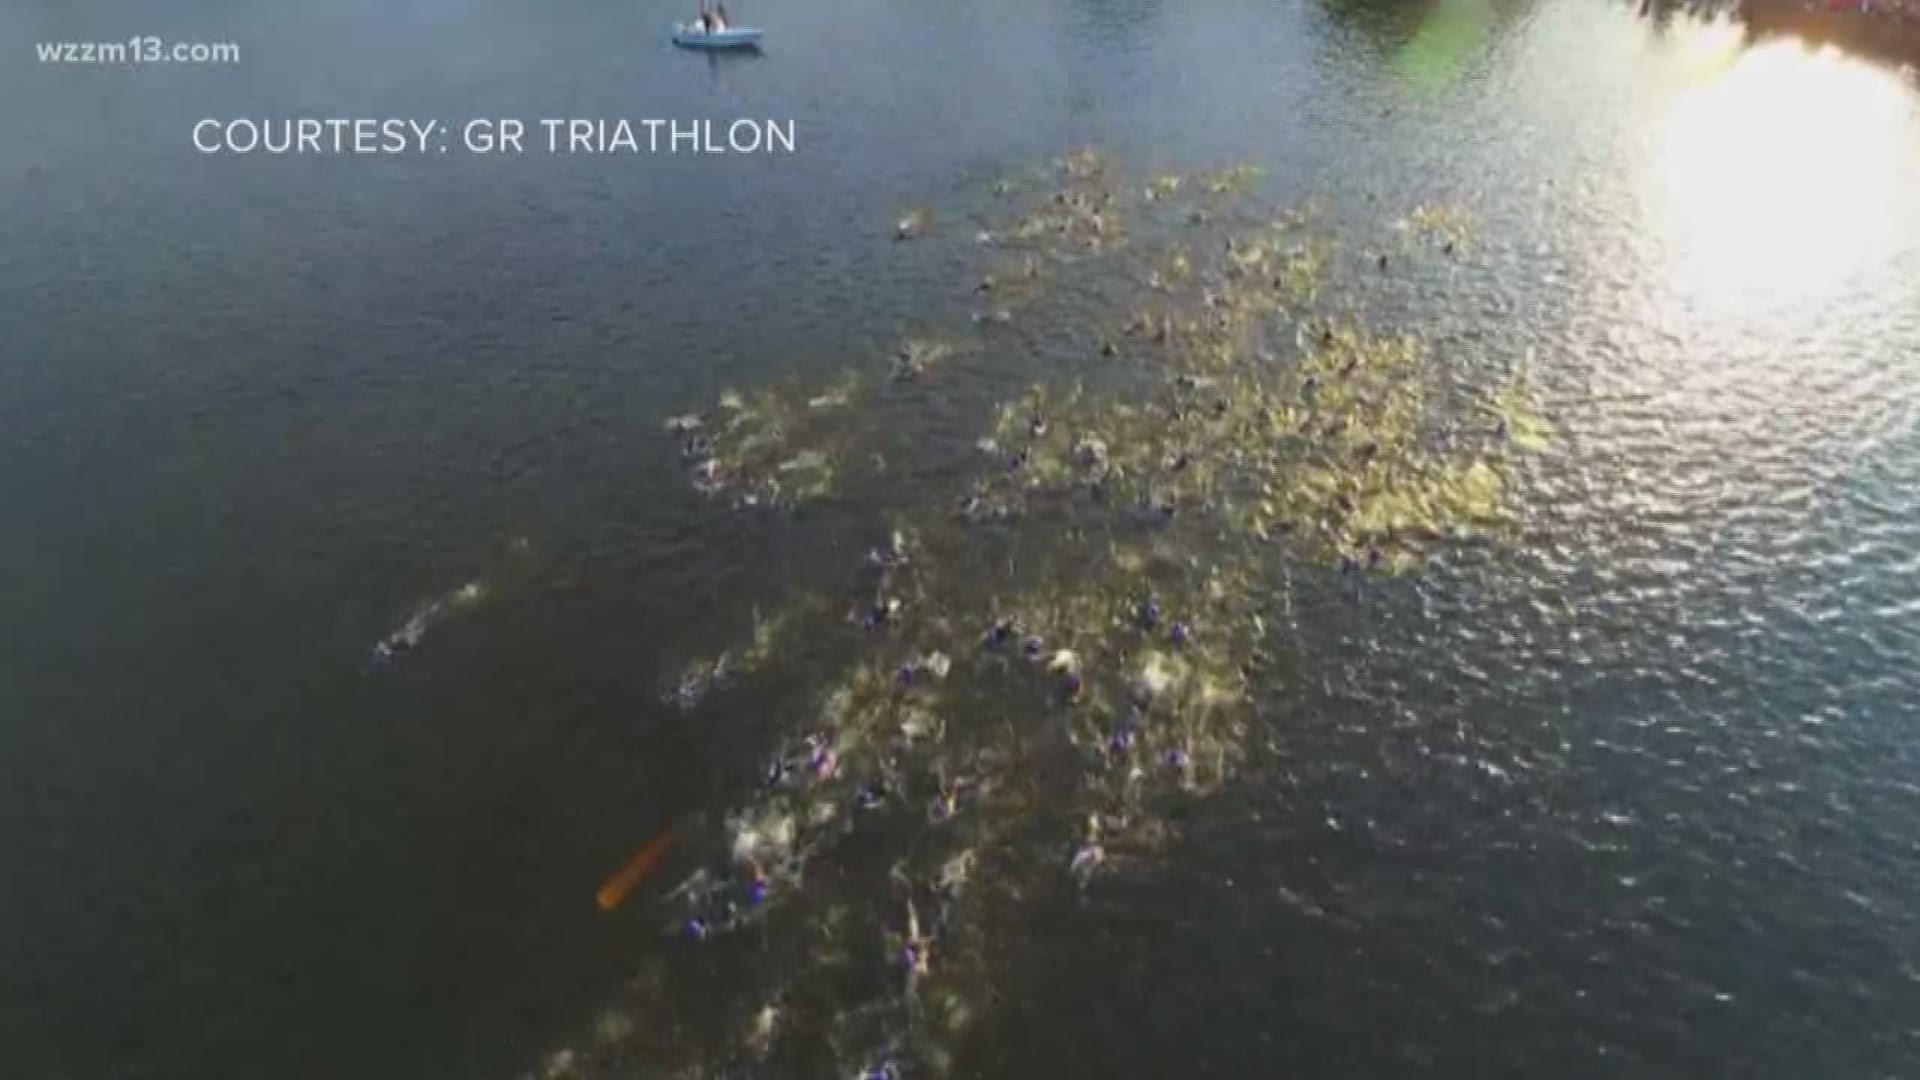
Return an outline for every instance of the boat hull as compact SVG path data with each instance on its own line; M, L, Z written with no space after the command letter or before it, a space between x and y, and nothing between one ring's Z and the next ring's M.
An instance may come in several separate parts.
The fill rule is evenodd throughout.
M673 43L683 48L716 50L757 48L763 31L756 28L734 28L716 32L699 30L684 26L676 26L672 33Z

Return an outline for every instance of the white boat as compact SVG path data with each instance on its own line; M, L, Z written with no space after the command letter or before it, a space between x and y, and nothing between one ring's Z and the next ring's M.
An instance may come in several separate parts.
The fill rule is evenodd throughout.
M758 28L732 27L717 31L704 30L693 24L678 24L673 27L672 40L676 45L687 48L714 49L741 49L756 48L764 31Z

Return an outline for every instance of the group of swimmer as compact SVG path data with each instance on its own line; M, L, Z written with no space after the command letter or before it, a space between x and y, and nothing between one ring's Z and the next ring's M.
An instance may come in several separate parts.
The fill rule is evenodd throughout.
M899 1080L925 1041L930 1061L957 1043L977 981L992 973L995 915L963 917L974 901L960 892L977 851L1009 874L1044 866L1083 889L1157 834L1158 786L1200 791L1203 754L1217 778L1230 766L1246 715L1232 673L1260 663L1265 627L1255 613L1251 638L1232 630L1250 611L1230 595L1255 572L1229 564L1208 590L1105 596L1108 566L1098 547L1086 548L1087 583L1062 562L1061 597L1035 597L1025 618L1008 613L988 591L950 592L941 574L945 517L934 505L853 552L864 564L862 591L841 618L875 646L823 703L816 728L780 742L757 776L759 793L726 822L732 844L665 895L677 917L671 931L694 945L757 925L763 950L789 927L813 925L836 934L843 914L877 923L886 991L840 1015L879 1013L890 1037L864 1046L868 1022L830 1029L837 1056L845 1042L863 1056L857 1080ZM1293 463L1282 451L1241 457L1241 413L1271 414L1274 433L1330 443L1340 454L1306 456L1320 487L1270 512L1304 518L1334 499L1336 524L1359 513L1368 490L1355 477L1396 447L1399 398L1368 404L1393 390L1393 342L1305 321L1320 257L1228 235L1217 272L1190 241L1173 248L1165 278L1150 264L1151 308L1112 305L1085 336L1107 360L1153 355L1128 339L1160 343L1173 394L1137 405L1123 392L1050 399L1047 385L1006 406L982 447L1005 467L984 469L959 494L964 520L1011 517L1038 492L1083 483L1112 494L1115 517L1146 511L1157 522L1175 517L1180 492L1212 489L1214 472L1242 468L1263 485ZM715 414L669 418L699 491L777 492L778 461L815 435L796 420L848 402L865 384L853 376L815 398L722 393ZM950 700L935 685L953 678L962 704L996 685L971 678L974 668L1029 672L1012 686L1042 691L1048 716L1073 710L1066 737L1082 759L1056 791L1008 784L1042 744L945 717ZM1036 209L1004 236L1046 244L1092 214L1091 231L1112 233L1111 196L1068 188L1049 202L1075 213ZM1264 346L1268 272L1275 293L1296 307L1301 385L1263 347L1243 374L1241 334ZM608 911L665 853L664 834L625 865L595 899ZM869 849L898 850L884 888L809 897L808 877L872 884ZM724 679L729 654L695 665L668 695L689 709ZM893 381L918 379L956 345L909 341L893 357ZM1385 564L1389 555L1359 536L1335 549L1345 574ZM1079 820L1058 843L1028 848L1026 827L1071 809ZM793 951L799 980L841 961L841 948ZM732 27L724 6L703 0L690 32L723 33ZM749 1024L753 1058L764 1058L775 1032L771 1019ZM873 823L859 854L841 864L833 845ZM926 231L929 212L914 211L893 229L902 241ZM1067 180L1101 182L1090 155L1067 163ZM1013 272L981 278L975 292L1007 297ZM1009 590L1028 581L1009 560L1006 580L987 579ZM1178 177L1148 188L1150 202L1176 190ZM769 918L784 903L802 908L795 920ZM951 776L946 766L964 759L975 775ZM1136 572L1113 547L1111 571ZM1192 300L1212 318L1180 319ZM970 663L966 634L986 656ZM1152 483L1182 473L1184 488ZM683 1052L705 1058L709 1049L689 1042ZM929 865L928 850L954 858Z
M723 32L729 28L731 24L724 4L718 4L710 10L703 1L698 17L692 25L696 29L705 33L714 33Z

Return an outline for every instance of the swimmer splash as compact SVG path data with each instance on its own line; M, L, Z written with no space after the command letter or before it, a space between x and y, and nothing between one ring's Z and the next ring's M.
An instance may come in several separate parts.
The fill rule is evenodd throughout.
M376 670L389 668L411 657L429 630L447 617L472 607L485 599L487 592L483 583L474 580L416 608L397 629L375 643L371 652L369 666Z

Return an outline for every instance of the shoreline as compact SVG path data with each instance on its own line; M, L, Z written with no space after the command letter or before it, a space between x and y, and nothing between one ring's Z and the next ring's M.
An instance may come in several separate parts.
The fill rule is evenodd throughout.
M1920 4L1908 0L1904 10L1889 9L1889 0L1879 0L1875 10L1837 10L1813 0L1743 0L1734 7L1735 17L1756 37L1794 36L1811 44L1830 45L1867 59L1901 66L1920 65Z

